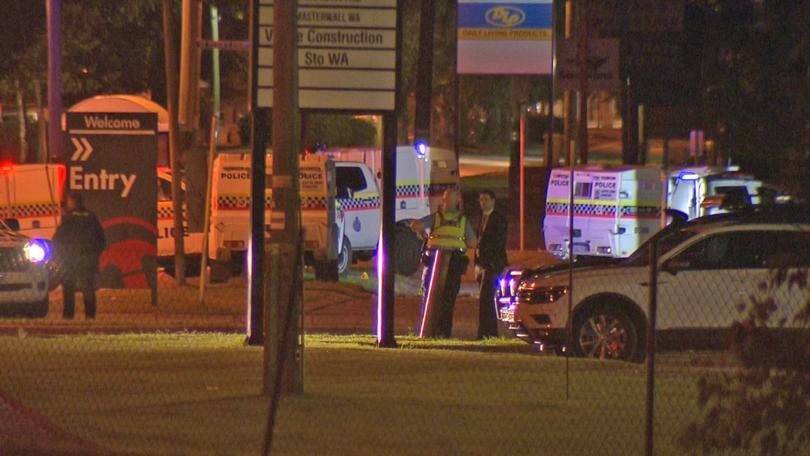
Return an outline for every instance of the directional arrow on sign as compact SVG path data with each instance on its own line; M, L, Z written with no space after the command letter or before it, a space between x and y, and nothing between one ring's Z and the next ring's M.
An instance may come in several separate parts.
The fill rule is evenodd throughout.
M93 151L92 147L88 140L84 137L80 138L73 137L71 140L75 147L75 151L71 157L71 161L87 161Z

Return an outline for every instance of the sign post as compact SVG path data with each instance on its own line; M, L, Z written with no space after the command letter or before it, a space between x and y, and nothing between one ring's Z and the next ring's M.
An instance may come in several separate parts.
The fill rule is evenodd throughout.
M69 138L66 156L67 174L67 190L81 194L84 202L100 219L107 241L107 248L101 256L99 286L105 288L148 288L152 290L152 304L157 304L157 182L157 115L152 113L79 113L67 112L66 123Z
M255 156L265 150L256 145L264 136L267 109L273 108L275 116L280 108L295 120L292 131L299 131L298 109L352 113L384 113L383 180L381 241L378 248L378 342L380 346L394 346L393 325L394 276L388 260L392 258L395 195L397 86L399 63L399 8L397 0L300 0L294 5L271 0L253 0L253 43L252 93L254 120L254 157L253 178L256 192L252 196L253 202L265 196L258 194L257 176L265 170ZM290 154L298 160L297 140L288 144L293 149L283 151L274 146L274 174L273 178L274 212L281 212L282 195L286 191L298 197L297 163L286 163L287 168L277 166L276 157L279 153ZM297 215L284 209L285 226L272 226L271 238L294 236L295 225L290 222ZM294 34L292 39L293 81L288 85L287 61L281 63L275 46L289 46L290 33ZM258 277L251 279L251 311L258 309L259 292ZM259 241L259 234L264 228L263 214L254 213L254 243ZM253 275L264 265L252 257ZM291 91L293 99L277 96L280 90ZM281 296L271 289L271 295L283 301ZM289 14L298 24L289 25ZM283 122L276 123L274 118L274 128L280 128ZM251 321L261 321L259 316L252 316ZM282 9L287 16L279 14Z
M553 166L549 159L553 154L554 60L554 0L458 0L457 11L457 34L456 77L460 79L460 74L517 75L550 75L552 88L549 103L549 147L545 154L547 166ZM525 114L522 102L519 111L519 154L518 163L511 163L510 167L518 166L518 217L519 221L518 242L521 251L525 246L525 173L524 169L525 157ZM461 111L459 97L456 97L456 113ZM460 125L456 125L456 131L460 130Z

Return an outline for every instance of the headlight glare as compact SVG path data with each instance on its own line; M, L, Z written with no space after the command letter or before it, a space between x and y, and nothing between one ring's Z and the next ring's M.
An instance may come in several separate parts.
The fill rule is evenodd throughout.
M24 246L23 251L26 259L32 263L42 263L48 260L50 253L47 243L41 240L36 239L28 241Z

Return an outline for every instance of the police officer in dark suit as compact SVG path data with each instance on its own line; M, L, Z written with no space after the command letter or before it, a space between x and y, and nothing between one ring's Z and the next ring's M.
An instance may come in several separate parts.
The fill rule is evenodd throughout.
M478 238L479 242L475 254L476 277L480 285L479 302L479 318L478 339L498 336L497 318L495 314L494 295L497 284L498 276L504 271L508 264L506 249L507 228L508 222L505 216L495 210L495 193L490 190L482 190L479 195L479 202L482 212L481 221L478 228Z
M75 294L77 286L82 291L85 309L85 318L94 320L96 312L95 276L99 268L99 258L106 246L106 242L103 229L95 214L85 208L80 194L70 193L66 199L66 211L53 239L56 249L56 257L57 273L61 280L63 291L64 308L62 316L66 319L72 319L75 311Z

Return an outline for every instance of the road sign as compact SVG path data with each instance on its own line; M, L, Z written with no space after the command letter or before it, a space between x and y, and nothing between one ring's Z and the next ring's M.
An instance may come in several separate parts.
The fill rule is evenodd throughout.
M484 1L478 0L458 0L457 33L457 72L464 74L550 74L552 69L552 0L523 0L519 1L499 0Z
M397 0L299 0L297 18L299 107L303 109L330 109L376 111L390 111L395 109L396 79ZM259 9L258 89L258 107L272 107L273 79L273 0L261 0Z
M150 288L155 292L157 283L157 177L156 173L157 153L157 114L140 113L67 112L65 117L68 133L67 190L81 194L86 206L97 215L104 228L107 246L101 257L101 271L99 286L106 288Z
M620 87L619 64L619 40L607 39L588 40L588 90L600 90L611 91L616 90ZM558 87L564 90L579 90L579 62L577 56L577 43L575 39L560 40L557 50L557 79Z

